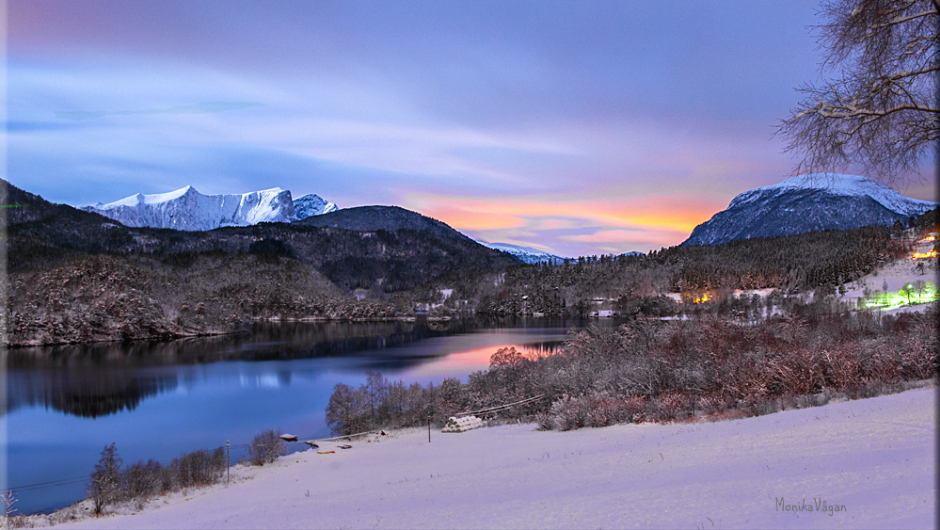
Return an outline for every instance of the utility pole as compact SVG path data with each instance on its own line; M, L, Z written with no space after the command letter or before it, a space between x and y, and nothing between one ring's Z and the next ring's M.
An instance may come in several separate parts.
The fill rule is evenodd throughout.
M226 471L226 484L228 484L230 480L230 442L231 441L227 440L226 445L227 464Z
M431 432L430 428L431 422L431 415L429 411L427 418L428 424L428 435L429 443L431 443Z

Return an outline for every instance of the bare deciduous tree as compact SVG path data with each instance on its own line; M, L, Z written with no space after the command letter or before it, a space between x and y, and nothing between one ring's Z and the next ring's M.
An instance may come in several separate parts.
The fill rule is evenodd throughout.
M103 449L99 462L94 466L94 470L91 474L88 486L88 490L94 504L94 514L100 515L106 505L116 502L120 497L122 492L121 481L121 472L122 458L118 455L114 442Z
M940 106L937 99L940 50L938 43L938 24L940 20L940 0L829 0L824 2L820 13L828 22L818 27L820 47L827 52L821 69L835 73L834 78L821 87L808 84L799 89L806 97L787 119L782 121L778 132L790 140L787 150L804 153L804 157L796 169L796 173L841 170L853 164L862 164L871 176L889 183L904 175L917 172L917 167L935 148L940 134Z

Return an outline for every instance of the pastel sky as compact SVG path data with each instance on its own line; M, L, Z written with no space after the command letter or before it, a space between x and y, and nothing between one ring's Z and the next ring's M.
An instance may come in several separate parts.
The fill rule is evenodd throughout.
M52 201L78 205L113 201L139 192L160 193L191 185L205 194L240 193L275 187L290 190L295 197L313 192L343 207L391 203L437 218L477 239L525 245L568 256L645 251L679 243L739 193L789 177L795 162L774 129L801 98L793 88L823 79L817 67L822 57L809 26L819 23L816 0L633 1L397 1L81 0L7 0L7 177L14 184ZM898 189L913 198L934 199L936 186L928 169Z

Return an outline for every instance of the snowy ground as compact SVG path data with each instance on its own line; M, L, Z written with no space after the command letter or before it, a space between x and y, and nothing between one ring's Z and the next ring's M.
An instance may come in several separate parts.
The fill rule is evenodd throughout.
M264 468L237 468L254 478L158 500L140 514L84 520L68 528L628 528L928 528L936 526L936 388L718 423L662 425L628 425L568 432L536 432L533 425L499 426L450 435L434 431L429 445L426 431L405 431L375 442L353 442L353 448L322 456L313 451L294 454Z
M866 287L872 291L882 290L886 282L889 291L896 292L900 289L919 280L926 282L931 281L936 284L938 277L938 258L920 260L900 259L847 285L848 291L844 297L853 300L864 296L864 291Z
M921 281L925 283L930 282L936 287L940 282L938 258L915 260L906 258L894 261L861 278L846 285L847 292L843 295L834 295L839 300L854 305L860 300L877 298L874 293L884 292L886 285L889 293L896 294L908 285ZM894 314L906 312L922 312L926 310L929 304L925 303L909 305L902 301L901 297L897 297L896 305L884 308L873 308L887 314ZM932 247L932 243L928 245L922 244L915 247L915 251L925 251ZM758 291L745 291L748 296L756 293L766 297L766 292ZM804 294L806 301L811 301L814 294L810 291Z

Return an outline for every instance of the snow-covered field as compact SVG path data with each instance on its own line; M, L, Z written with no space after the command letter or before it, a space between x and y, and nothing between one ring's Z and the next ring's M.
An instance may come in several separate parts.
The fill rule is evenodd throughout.
M565 432L536 432L533 425L508 425L449 435L434 431L429 445L426 430L402 431L380 440L353 442L354 448L320 456L315 450L293 454L263 468L234 468L242 478L231 484L158 499L140 514L87 519L68 528L624 528L928 528L936 526L936 388L927 389L752 418L704 424L630 425Z
M889 291L896 292L911 283L918 281L930 281L937 282L938 276L938 260L934 258L915 261L908 259L897 260L880 269L875 273L871 273L856 281L848 284L847 298L856 298L864 295L863 291L867 286L871 291L882 290L886 283Z

